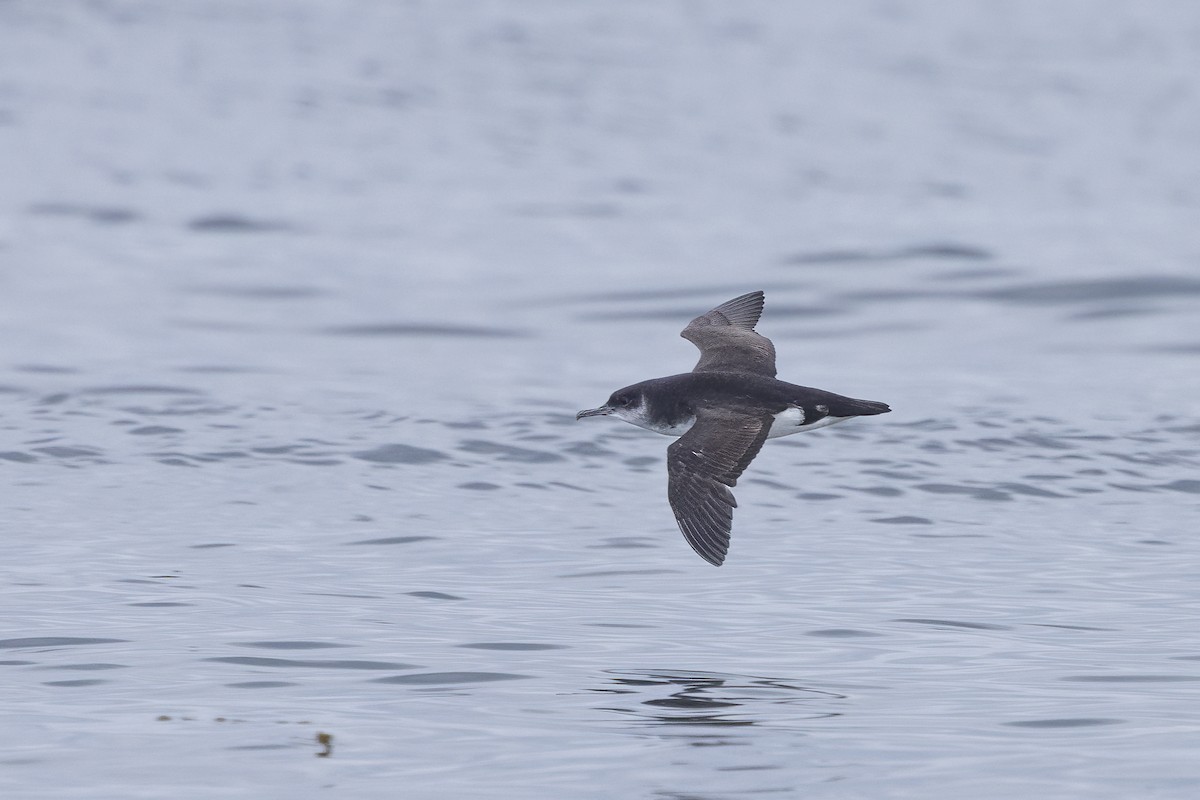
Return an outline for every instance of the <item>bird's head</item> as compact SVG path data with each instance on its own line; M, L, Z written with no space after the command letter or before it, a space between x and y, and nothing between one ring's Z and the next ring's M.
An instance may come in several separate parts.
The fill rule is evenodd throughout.
M629 422L635 422L644 416L645 408L644 396L641 391L631 387L615 391L605 404L597 408L580 411L576 416L576 420L591 416L614 415Z

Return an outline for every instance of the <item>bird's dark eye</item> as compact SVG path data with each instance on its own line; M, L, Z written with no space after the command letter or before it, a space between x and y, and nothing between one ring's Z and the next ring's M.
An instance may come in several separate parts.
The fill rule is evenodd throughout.
M632 405L634 401L633 396L629 395L622 395L618 400L619 405L622 407L628 407Z

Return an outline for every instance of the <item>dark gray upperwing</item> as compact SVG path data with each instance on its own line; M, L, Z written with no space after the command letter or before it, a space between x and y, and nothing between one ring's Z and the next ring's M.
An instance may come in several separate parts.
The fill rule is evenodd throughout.
M775 351L771 341L753 330L763 311L764 295L762 291L755 291L733 299L696 318L682 331L681 336L695 344L702 354L693 372L745 372L772 377L776 376Z
M668 499L680 529L688 543L703 558L717 567L722 564L728 551L735 499L728 487L735 486L738 478L760 450L771 427L772 415L761 412L705 409L698 412L694 425L679 439L668 447Z

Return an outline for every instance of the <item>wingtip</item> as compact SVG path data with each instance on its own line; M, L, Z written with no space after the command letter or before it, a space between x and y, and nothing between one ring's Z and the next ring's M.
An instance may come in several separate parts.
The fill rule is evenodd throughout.
M736 304L746 302L753 302L760 305L765 303L765 292L762 290L754 290L734 298L725 304Z
M707 562L715 567L721 567L725 560L726 554L722 553L707 553L696 550L697 554Z
M714 566L720 567L725 560L729 544L727 535L722 542L722 537L718 536L714 537L711 533L695 527L693 523L677 513L676 520L684 539L697 555ZM674 505L671 510L675 510Z
M709 314L716 313L725 318L730 325L747 329L753 330L760 318L765 304L765 293L761 290L757 290L736 297L717 306Z

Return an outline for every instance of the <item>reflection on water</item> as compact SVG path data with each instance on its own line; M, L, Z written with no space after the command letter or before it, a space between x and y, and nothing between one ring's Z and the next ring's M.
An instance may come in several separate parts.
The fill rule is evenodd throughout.
M795 686L780 680L690 671L611 671L613 686L593 690L620 696L626 703L601 707L605 710L634 717L639 722L677 726L748 726L758 724L778 724L780 717L811 720L838 716L840 712L824 710L845 697L836 693ZM806 704L800 716L793 717L793 709L782 716L774 706Z

